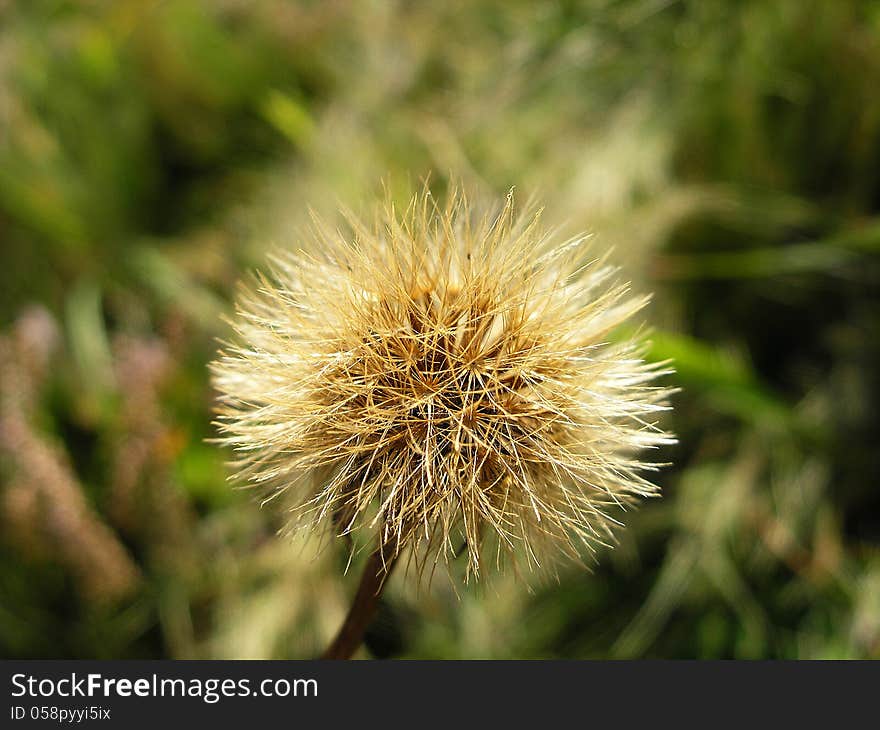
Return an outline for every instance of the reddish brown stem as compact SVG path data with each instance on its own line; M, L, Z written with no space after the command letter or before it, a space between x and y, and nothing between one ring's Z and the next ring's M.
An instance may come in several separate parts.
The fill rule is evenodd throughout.
M386 546L374 551L365 565L358 588L347 616L333 641L322 655L322 659L344 660L351 657L363 641L364 635L376 612L383 588L397 560L397 550Z

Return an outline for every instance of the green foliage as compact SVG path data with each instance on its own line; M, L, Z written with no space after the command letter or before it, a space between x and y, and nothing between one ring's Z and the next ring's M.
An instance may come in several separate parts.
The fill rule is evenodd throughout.
M540 196L548 219L596 232L597 248L612 244L629 277L657 294L650 309L650 358L674 360L680 389L669 424L681 441L661 456L672 465L658 475L666 496L624 516L627 528L590 574L573 567L531 595L509 575L455 594L442 577L420 594L397 575L368 645L375 655L450 657L880 657L880 410L880 264L880 7L870 0L592 0L585 2L372 3L42 0L0 5L0 654L19 657L303 657L315 653L340 620L353 577L340 578L341 555L275 536L281 517L225 481L224 454L209 443L212 398L206 373L239 277L276 244L296 245L293 230L307 220L309 205L326 212L372 198L383 179L400 196L425 173L439 193L453 174L478 191Z

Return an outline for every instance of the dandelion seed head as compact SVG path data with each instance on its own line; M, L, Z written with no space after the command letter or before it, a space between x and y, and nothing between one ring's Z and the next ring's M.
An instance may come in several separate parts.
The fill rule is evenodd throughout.
M367 532L394 554L409 548L421 571L466 552L468 577L509 555L531 567L554 564L559 556L581 557L610 542L622 508L659 492L644 473L657 467L641 455L673 439L655 423L671 391L654 383L666 366L645 362L641 340L611 336L647 302L615 281L616 269L592 254L585 237L563 240L543 226L539 210L516 213L512 198L481 215L458 190L452 190L441 208L426 190L416 194L403 211L386 202L369 224L349 213L344 231L316 219L310 240L300 248L275 254L268 270L242 291L232 323L236 334L211 367L217 392L220 441L235 450L234 472L243 482L264 487L269 498L285 493L291 504L291 529L331 526L336 536Z

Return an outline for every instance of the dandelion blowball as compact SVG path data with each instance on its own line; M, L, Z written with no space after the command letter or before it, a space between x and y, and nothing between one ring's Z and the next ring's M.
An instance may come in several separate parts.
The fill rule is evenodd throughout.
M516 214L511 195L490 214L476 215L461 192L452 191L442 207L424 190L403 211L385 203L371 225L349 215L347 234L317 222L307 245L275 256L269 272L241 295L233 321L236 336L213 365L214 384L220 394L218 423L222 441L236 451L236 474L248 483L286 492L292 503L292 527L327 525L340 535L367 530L387 561L409 548L420 568L467 553L467 576L476 576L508 554L531 568L565 555L577 557L607 541L623 507L659 491L643 474L654 468L643 452L672 440L654 421L670 391L653 383L664 367L644 362L641 343L608 336L647 302L614 281L615 270L586 250L584 237L560 241L542 226L539 213Z

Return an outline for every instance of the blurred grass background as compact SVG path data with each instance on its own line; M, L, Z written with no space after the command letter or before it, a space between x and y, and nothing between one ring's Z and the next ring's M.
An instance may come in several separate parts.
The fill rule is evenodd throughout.
M675 357L681 391L669 424L681 441L661 457L674 463L659 475L665 496L626 516L627 528L590 574L575 568L530 592L508 576L455 593L442 579L425 591L396 575L363 655L406 657L880 658L880 93L880 4L869 0L588 0L581 2L286 2L282 0L0 0L0 654L9 657L310 658L336 630L357 575L340 576L343 556L275 537L282 517L227 484L223 453L209 444L212 397L206 373L236 281L274 246L292 242L309 206L331 213L339 200L356 207L375 196L384 177L399 195L428 173L440 192L451 174L481 193L539 194L551 220L596 233L640 289L652 290L653 358Z

